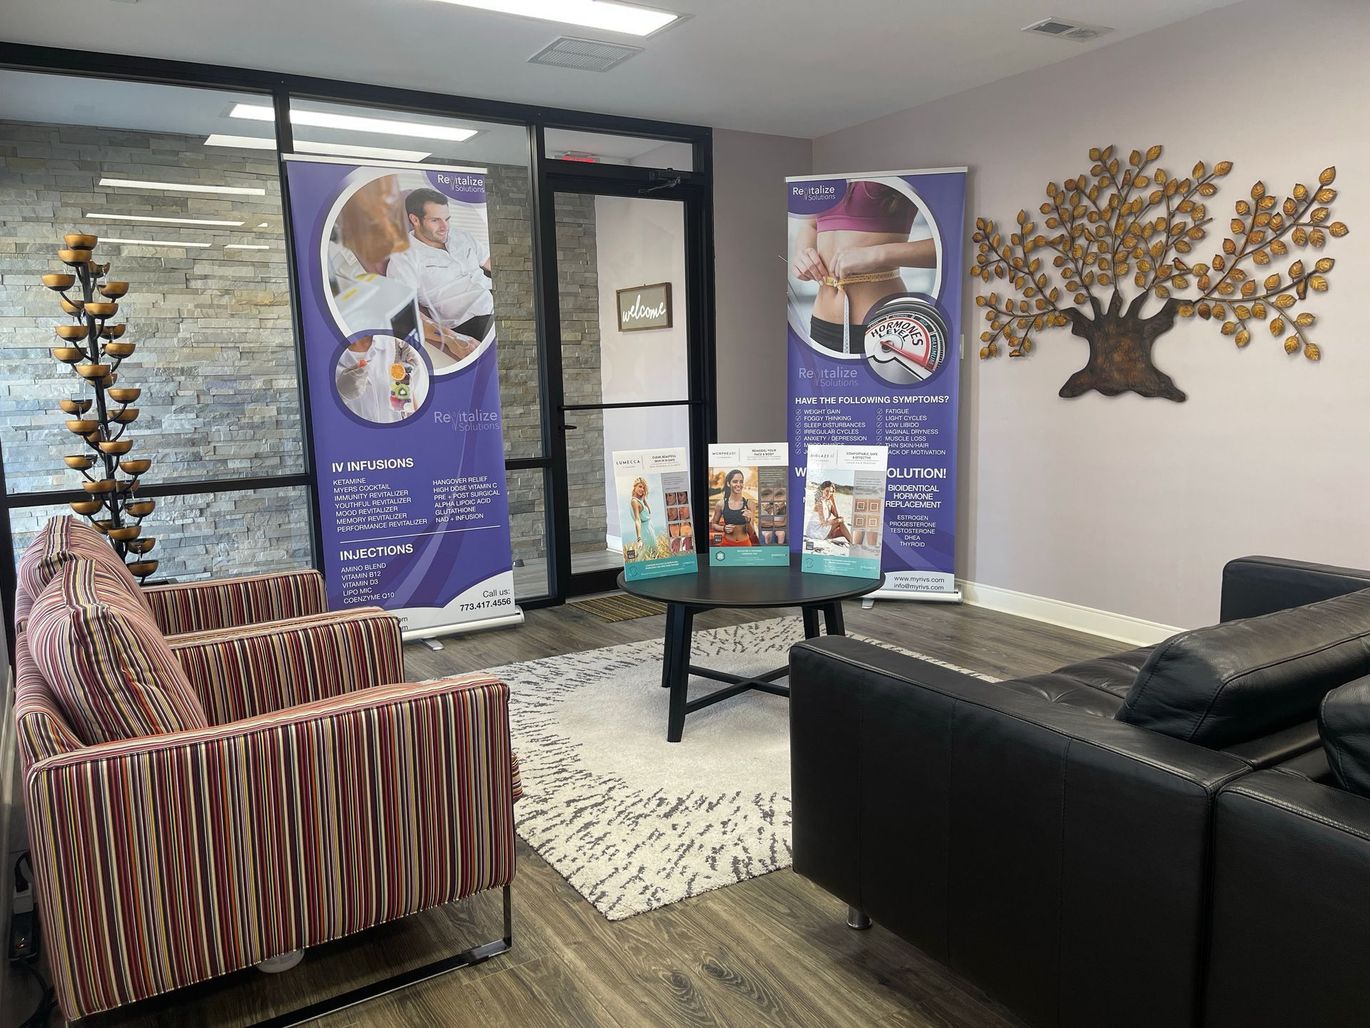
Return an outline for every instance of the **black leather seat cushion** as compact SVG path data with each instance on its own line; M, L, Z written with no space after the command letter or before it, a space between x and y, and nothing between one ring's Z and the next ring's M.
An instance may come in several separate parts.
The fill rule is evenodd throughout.
M1118 720L1210 748L1222 749L1314 719L1324 696L1333 689L1370 673L1370 590L1363 590L1299 607L1182 633L1160 644L1150 656L1117 714Z
M1024 677L1002 682L1001 688L1106 718L1114 717L1154 647L1144 647L1114 655L1085 661L1063 667L1052 673Z
M1324 698L1319 715L1319 726L1325 754L1336 784L1348 791L1370 797L1370 678L1362 678L1333 690Z

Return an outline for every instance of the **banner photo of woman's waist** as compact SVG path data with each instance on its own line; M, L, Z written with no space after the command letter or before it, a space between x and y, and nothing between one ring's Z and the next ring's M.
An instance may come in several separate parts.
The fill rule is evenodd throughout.
M955 456L961 324L961 276L966 168L796 177L786 180L788 223L787 330L789 357L791 492L802 496L808 444L887 445L889 488L881 532L881 565L888 583L880 595L948 597L955 594Z

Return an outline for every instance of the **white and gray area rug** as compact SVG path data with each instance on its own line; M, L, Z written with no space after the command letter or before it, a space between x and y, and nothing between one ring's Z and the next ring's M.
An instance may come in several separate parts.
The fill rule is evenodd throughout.
M517 832L609 920L618 920L791 865L788 699L754 691L688 715L682 743L665 742L669 691L660 687L663 642L653 639L490 669L510 685L513 746L519 757L525 795L516 806ZM693 663L746 675L784 665L789 647L803 638L801 619L791 616L694 633ZM722 684L696 678L691 683L692 699Z

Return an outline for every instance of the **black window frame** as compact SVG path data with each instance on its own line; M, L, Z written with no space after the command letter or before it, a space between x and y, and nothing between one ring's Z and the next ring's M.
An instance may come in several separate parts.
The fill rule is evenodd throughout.
M535 314L541 390L542 456L506 458L506 470L542 469L548 490L545 514L549 574L547 595L518 601L525 610L562 603L568 596L569 555L555 528L555 502L566 495L565 447L556 423L563 402L557 317L552 199L554 192L591 184L625 196L648 189L688 199L687 250L691 326L690 409L696 499L701 503L706 445L716 434L715 350L712 131L707 127L260 70L107 53L95 67L85 51L0 41L0 69L187 87L251 91L270 97L274 108L279 176L285 179L282 155L294 149L289 111L292 100L313 100L524 126L527 130L530 218L533 238ZM318 568L322 537L317 480L313 462L313 426L305 377L291 215L287 190L282 189L282 210L302 425L303 471L275 476L148 483L139 493L150 498L305 486L310 498L311 564ZM693 170L687 172L560 160L546 157L543 132L549 128L590 131L690 144ZM0 527L0 597L12 653L16 576L9 512L18 508L63 503L84 496L79 490L51 490L10 494L5 483L3 449L0 445L0 493L4 504Z

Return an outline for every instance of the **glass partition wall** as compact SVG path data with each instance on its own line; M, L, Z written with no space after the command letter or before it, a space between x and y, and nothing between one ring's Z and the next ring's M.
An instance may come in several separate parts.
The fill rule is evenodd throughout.
M494 276L501 394L517 601L533 607L612 584L614 531L603 468L612 444L689 446L698 476L714 423L710 389L713 353L709 131L702 129L264 73L126 58L90 77L79 54L0 44L0 343L0 470L8 516L0 524L0 573L7 610L13 598L14 558L45 520L82 494L62 458L72 451L57 403L70 392L70 371L49 356L60 311L38 277L54 270L60 236L77 229L101 236L97 257L131 285L120 306L139 348L120 367L121 383L142 386L139 420L128 427L139 453L154 460L139 494L154 499L159 580L185 580L311 565L318 538L307 403L300 379L287 204L282 196L280 152L296 152L482 167L488 171L488 228ZM617 338L610 332L615 289L659 278L660 260L670 263L678 325L671 339ZM578 406L599 426L592 460L566 441ZM599 494L593 527L570 494ZM577 206L590 222L577 234L557 221ZM624 356L653 356L652 375L636 375Z

